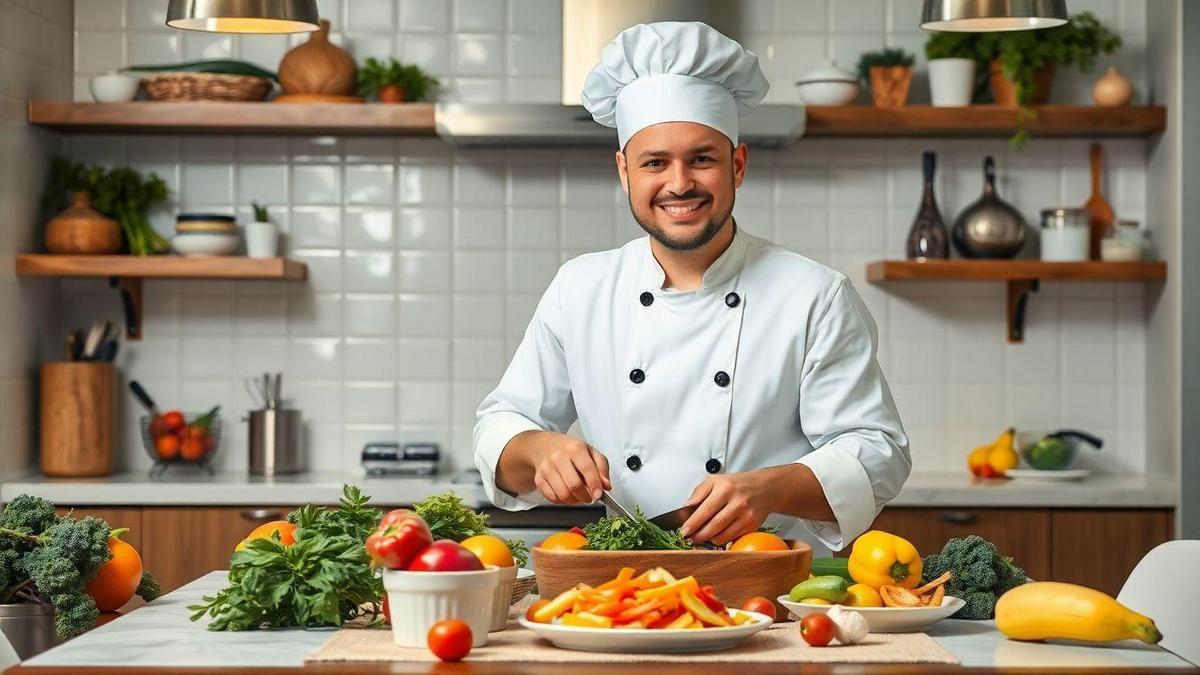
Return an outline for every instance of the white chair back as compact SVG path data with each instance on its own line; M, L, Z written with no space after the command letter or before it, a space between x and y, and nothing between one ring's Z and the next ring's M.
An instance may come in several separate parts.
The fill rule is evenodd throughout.
M1191 581L1200 567L1200 540L1174 540L1159 545L1146 554L1129 575L1117 598L1119 602L1133 610L1152 618L1164 637L1160 645L1196 665L1200 665L1200 607L1200 585Z

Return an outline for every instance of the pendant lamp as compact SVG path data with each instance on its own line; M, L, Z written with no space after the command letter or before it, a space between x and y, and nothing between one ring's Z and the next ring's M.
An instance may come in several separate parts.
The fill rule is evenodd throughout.
M315 0L170 0L166 23L173 28L208 32L269 34L311 32L319 29L319 17Z
M1011 31L1049 28L1064 25L1069 21L1065 0L924 0L920 27L924 30L950 32L988 32Z

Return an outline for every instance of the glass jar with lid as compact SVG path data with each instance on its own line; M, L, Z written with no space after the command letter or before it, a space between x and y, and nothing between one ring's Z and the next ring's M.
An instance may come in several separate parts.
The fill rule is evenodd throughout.
M1105 261L1120 262L1127 262L1138 261L1144 258L1145 240L1144 234L1137 221L1129 220L1116 220L1106 233L1105 238L1101 240L1101 259Z
M1089 230L1087 210L1079 208L1049 208L1041 211L1041 259L1048 261L1087 261L1089 257Z

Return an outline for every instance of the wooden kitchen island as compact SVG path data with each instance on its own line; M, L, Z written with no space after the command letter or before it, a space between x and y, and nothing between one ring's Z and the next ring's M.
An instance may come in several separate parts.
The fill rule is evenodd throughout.
M226 632L208 632L202 623L191 623L187 606L220 589L225 583L225 572L214 572L96 629L5 672L12 675L112 675L130 673L168 673L172 675L195 672L264 675L284 673L527 673L549 675L569 671L578 675L646 672L648 664L469 663L338 663L304 666L304 656L318 648L333 634L333 630L293 630ZM659 664L652 667L658 675L733 672L751 665L754 673L859 673L865 670L893 673L955 672L968 670L984 672L1025 668L1045 672L1061 668L1078 671L1161 672L1166 669L1187 668L1191 665L1161 648L1130 642L1098 647L1013 642L998 634L991 622L947 621L940 623L929 633L963 663L953 667L913 664L885 666L853 664L836 665L784 663L768 666L761 664Z

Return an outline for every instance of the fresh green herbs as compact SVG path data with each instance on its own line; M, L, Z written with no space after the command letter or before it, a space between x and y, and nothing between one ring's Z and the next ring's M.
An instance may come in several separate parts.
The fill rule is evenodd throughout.
M87 591L86 584L111 557L108 540L123 531L113 531L105 521L94 517L76 518L55 515L53 503L39 497L20 494L11 501L0 515L0 603L52 604L54 608L56 633L64 640L82 633L94 627L99 614L96 604ZM159 595L157 585L148 574L144 574L137 593L151 601Z
M583 527L584 535L588 541L587 549L594 550L691 550L692 546L679 529L667 531L652 523L644 516L639 507L635 507L635 514L630 518L619 516L608 516Z
M456 493L451 491L444 494L432 496L414 504L414 511L426 521L435 539L448 539L459 542L476 535L490 534L487 514L471 511ZM528 560L528 548L523 540L504 540L518 566L524 566Z
M916 59L912 53L900 48L886 48L881 50L864 52L860 57L857 63L857 74L859 79L863 81L870 81L870 67L885 67L900 66L911 67Z
M411 102L416 102L425 99L431 90L440 84L437 79L427 74L416 65L404 65L390 57L386 63L370 56L358 70L358 87L360 94L367 95L378 94L381 89L390 86L397 87L404 90L404 100Z
M106 168L102 166L76 163L57 156L51 162L50 179L42 198L43 211L50 213L60 210L71 193L82 191L89 194L94 209L118 221L122 229L130 252L135 255L148 255L166 252L169 247L167 240L157 233L147 220L146 213L152 207L166 200L168 196L167 184L153 172L147 177L129 167Z
M262 628L338 626L350 620L365 616L373 622L379 618L382 582L365 550L364 541L380 520L380 511L368 505L369 499L356 486L345 486L340 508L305 506L289 514L289 520L297 525L295 544L283 546L276 535L249 541L244 549L233 554L229 575L230 585L213 596L203 598L203 604L191 606L193 622L211 614L210 630L250 630Z

